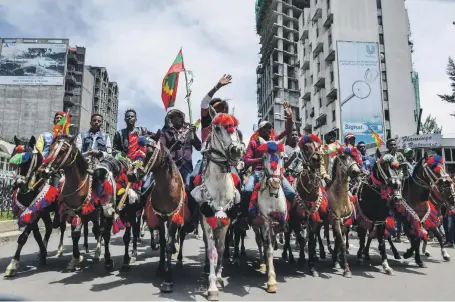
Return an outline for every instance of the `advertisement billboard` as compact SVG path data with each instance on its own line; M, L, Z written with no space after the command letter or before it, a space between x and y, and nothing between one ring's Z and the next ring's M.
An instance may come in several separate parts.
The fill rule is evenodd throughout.
M0 54L0 85L63 85L64 81L67 49L67 44L17 43L3 42Z
M339 89L341 115L342 137L349 133L353 133L356 137L356 142L363 141L368 145L374 142L371 130L372 128L384 141L384 129L382 99L381 76L378 46L377 42L356 42L338 41L337 46Z

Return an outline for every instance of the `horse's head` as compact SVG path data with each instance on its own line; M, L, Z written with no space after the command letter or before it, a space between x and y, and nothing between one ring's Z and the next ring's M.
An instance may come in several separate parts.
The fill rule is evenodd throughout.
M352 179L358 179L360 176L360 166L362 162L361 156L358 150L354 147L350 148L341 146L336 149L335 158L333 165L334 172L332 174L333 178L343 179L343 181L347 181L348 176Z
M384 185L388 187L391 191L391 195L393 200L397 200L402 198L401 191L402 183L399 175L400 167L398 162L393 155L389 154L381 155L381 154L378 148L376 151L376 156L378 159L375 163L373 167L371 175L371 179L375 185Z
M430 156L425 152L424 156L420 163L424 169L419 169L415 168L414 173L418 174L416 178L422 179L430 186L432 193L436 194L442 202L446 202L449 207L455 207L455 189L453 181L445 170L444 165L444 161L442 157L438 155ZM421 173L420 170L424 170Z
M231 166L235 166L242 156L242 144L236 128L239 124L237 119L232 115L224 113L220 113L216 114L216 112L212 110L210 113L213 119L210 137L210 141L211 151L217 155L223 157Z
M76 136L71 137L62 135L56 137L50 146L48 156L43 162L43 163L39 169L39 172L45 175L49 175L53 173L57 172L61 169L67 168L76 162L78 158L84 165L84 167L80 167L87 169L88 167L87 163L78 150L75 144Z
M281 178L283 175L283 159L284 146L285 138L279 141L266 141L260 137L259 140L260 144L256 149L263 154L263 167L265 175L265 179L269 179L269 184L272 188L277 189L280 187L281 182Z
M36 140L33 135L28 141L23 141L14 136L15 147L13 151L12 155L8 163L15 168L17 172L15 186L21 187L29 182L37 169L41 165L42 161L42 156L35 148Z
M311 134L310 135L306 135L301 138L298 144L302 154L303 158L304 164L308 165L311 169L316 171L320 169L321 161L321 156L320 151L322 143L318 135Z

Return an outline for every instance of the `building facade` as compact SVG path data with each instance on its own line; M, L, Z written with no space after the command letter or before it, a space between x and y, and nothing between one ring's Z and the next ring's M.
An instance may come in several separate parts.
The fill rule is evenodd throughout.
M323 136L329 133L336 134L338 140L342 133L342 114L340 100L340 78L338 60L339 42L374 43L377 47L379 72L376 72L378 78L378 106L382 107L376 117L382 120L381 125L384 139L397 136L411 135L417 132L418 112L414 86L411 53L411 44L409 40L409 23L404 1L388 0L311 0L309 8L305 8L299 19L298 60L300 67L300 99L304 130L308 133L317 133ZM357 93L353 84L352 95L360 99L365 98L372 93L371 89L363 96ZM358 106L360 113L369 109ZM371 48L366 51L374 52Z
M117 128L118 104L119 90L116 82L110 82L108 73L106 68L102 67L97 67L89 66L90 70L94 77L94 92L93 113L100 113L103 117L103 130L110 136L112 141Z
M297 56L298 30L298 18L305 7L309 7L309 0L257 0L256 5L256 27L257 33L260 37L260 61L256 70L257 76L257 95L258 117L261 120L267 120L271 122L276 130L280 131L284 129L285 125L283 102L288 101L292 105L294 114L299 128L300 121L299 98L300 97L298 72L299 68Z

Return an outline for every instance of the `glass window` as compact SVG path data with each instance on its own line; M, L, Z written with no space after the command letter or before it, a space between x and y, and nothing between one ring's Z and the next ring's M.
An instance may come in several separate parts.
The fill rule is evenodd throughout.
M451 149L449 148L444 148L444 151L445 161L452 161L452 156Z
M390 121L389 114L389 110L384 110L384 114L385 118L386 121Z
M377 8L380 9L382 8L382 3L381 2L383 1L379 0L376 0L377 4Z
M332 110L332 121L335 121L336 119L336 114L335 110Z
M379 25L383 25L382 22L382 16L378 16L378 23Z

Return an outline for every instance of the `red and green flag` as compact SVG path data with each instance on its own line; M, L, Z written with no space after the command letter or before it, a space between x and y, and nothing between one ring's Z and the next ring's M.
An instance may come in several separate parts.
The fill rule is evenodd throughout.
M384 142L380 136L381 135L377 134L370 126L371 133L372 131L372 136L378 148L380 148Z
M184 71L184 64L183 60L182 49L180 49L179 53L165 76L162 83L162 99L164 106L166 110L171 107L174 107L175 102L176 98L178 85L179 75L180 72Z
M58 123L54 126L53 131L54 137L58 136L59 135L67 135L69 134L70 120L70 114L71 113L67 112Z

